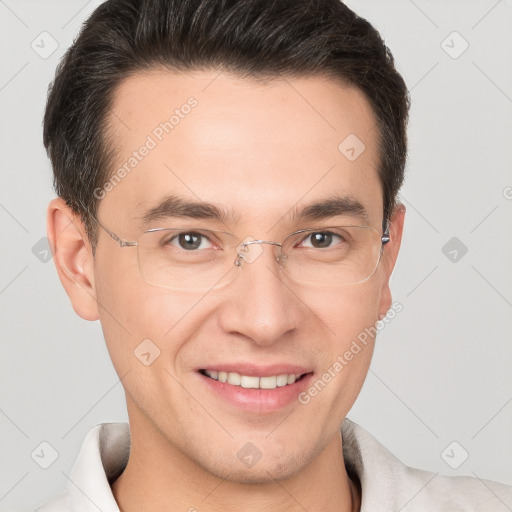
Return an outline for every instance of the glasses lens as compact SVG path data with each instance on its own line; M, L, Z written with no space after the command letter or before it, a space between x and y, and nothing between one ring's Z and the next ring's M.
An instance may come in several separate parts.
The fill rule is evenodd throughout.
M291 279L295 281L321 285L339 286L358 283L367 279L373 275L379 263L382 245L380 235L374 228L359 226L321 228L320 230L305 230L289 236L283 245L283 251L286 255L286 270Z
M191 291L202 291L223 286L234 278L240 267L233 264L241 241L235 235L224 232L200 229L154 229L143 234L138 242L138 258L140 271L143 279L153 285L176 290ZM287 237L282 245L282 252L277 258L288 277L293 281L323 286L338 286L358 283L364 281L373 275L378 265L382 249L381 235L374 229L369 227L350 226L346 227L332 227L312 230L302 230ZM262 245L258 243L249 247L262 250ZM241 256L244 262L248 262L245 252Z
M226 283L234 272L236 268L232 265L234 252L237 242L237 238L229 233L200 229L155 229L142 234L138 244L138 254L139 266L142 277L145 281L153 285L179 290L206 290L221 286Z

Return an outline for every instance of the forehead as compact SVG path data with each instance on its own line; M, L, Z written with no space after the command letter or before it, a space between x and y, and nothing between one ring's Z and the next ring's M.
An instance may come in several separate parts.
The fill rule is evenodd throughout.
M106 197L100 203L100 210L117 212L124 219L136 219L167 195L211 203L234 213L233 217L263 222L332 195L351 195L364 205L372 222L378 227L382 217L382 193L377 173L378 161L378 133L371 107L361 91L325 77L282 77L263 82L240 78L226 72L206 71L179 73L163 70L153 70L127 78L116 90L110 116L110 138L116 150L116 161Z

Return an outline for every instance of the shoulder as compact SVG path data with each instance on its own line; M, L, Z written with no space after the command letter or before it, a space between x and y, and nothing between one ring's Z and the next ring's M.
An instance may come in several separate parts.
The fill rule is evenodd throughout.
M471 476L448 476L402 465L404 466L397 472L397 484L401 487L399 495L403 503L402 512L424 511L431 510L435 506L437 510L477 512L510 512L512 508L512 487L496 482Z
M398 509L402 512L430 512L437 510L456 512L512 512L512 487L493 481L467 476L448 476L411 467L404 464L364 429L347 418L342 426L343 453L348 473L359 479L362 491L362 503L361 512L394 512Z

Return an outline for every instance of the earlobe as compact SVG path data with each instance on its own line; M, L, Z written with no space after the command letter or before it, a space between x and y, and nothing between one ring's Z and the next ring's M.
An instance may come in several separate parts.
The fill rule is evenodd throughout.
M91 246L87 237L83 223L79 216L70 209L63 199L59 197L50 202L47 213L47 234L53 254L53 258L60 280L70 299L74 310L80 317L86 320L98 320L99 316L94 277L94 260Z

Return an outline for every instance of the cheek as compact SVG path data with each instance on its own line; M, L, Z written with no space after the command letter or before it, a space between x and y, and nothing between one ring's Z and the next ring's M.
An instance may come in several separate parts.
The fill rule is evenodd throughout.
M346 417L358 396L363 385L371 362L374 346L374 328L377 317L378 287L375 283L367 282L335 292L323 293L311 293L308 305L319 319L322 326L322 336L318 337L317 359L322 362L321 368L308 388L298 398L310 418L314 418L315 424L310 428L317 429L318 437L334 435L338 430L342 419Z
M363 384L372 359L378 314L380 282L376 279L334 292L312 293L308 304L319 319L325 328L318 347L318 358L322 363L323 373L317 377L328 381L326 393L322 392L323 399L318 401L317 406L324 400L335 410L339 409L346 412L357 396ZM323 389L320 383L316 388Z
M173 419L168 417L169 411L180 410L188 410L190 404L185 401L175 383L175 378L180 379L184 365L187 342L204 320L205 313L197 305L197 297L177 296L170 291L150 286L143 282L139 285L126 281L120 282L105 280L100 290L100 300L104 306L100 319L108 351L117 374L122 381L127 397L138 409L146 411L150 417L166 418L166 422L172 423Z
M191 323L192 317L195 325L200 325L204 318L198 316L197 297L191 296L152 286L144 282L140 276L136 263L110 260L106 265L98 265L95 271L97 299L100 306L100 319L108 350L118 374L124 374L128 369L139 368L141 361L137 358L138 352L146 354L148 347L151 357L158 355L172 364L189 333L195 328Z
M380 284L377 279L370 279L369 281L337 290L310 291L303 297L304 301L321 321L321 325L325 327L331 341L329 353L336 352L344 352L353 340L367 329L374 325L378 317L378 307L380 299Z
M308 305L320 320L320 325L324 326L319 342L317 355L322 364L322 369L300 399L311 408L312 414L321 424L323 418L326 430L335 432L339 425L339 421L346 416L360 392L367 374L372 359L378 314L380 280L374 279L353 287L347 287L336 292L310 292Z

